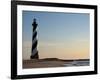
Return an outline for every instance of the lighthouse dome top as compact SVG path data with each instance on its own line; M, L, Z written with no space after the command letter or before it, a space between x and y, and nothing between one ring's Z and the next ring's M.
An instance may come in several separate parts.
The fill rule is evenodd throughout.
M34 18L33 21L36 22L36 18Z

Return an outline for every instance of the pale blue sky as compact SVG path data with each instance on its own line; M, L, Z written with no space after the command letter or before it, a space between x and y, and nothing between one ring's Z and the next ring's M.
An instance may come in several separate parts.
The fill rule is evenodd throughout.
M89 14L84 14L80 13L82 14L76 13L78 14L74 13L63 13L47 12L39 12L27 11L23 11L23 40L26 41L30 41L32 36L32 24L33 18L36 18L37 19L38 27L38 35L40 40L43 41L57 41L55 40L64 41L69 39L80 38L88 38L89 36Z

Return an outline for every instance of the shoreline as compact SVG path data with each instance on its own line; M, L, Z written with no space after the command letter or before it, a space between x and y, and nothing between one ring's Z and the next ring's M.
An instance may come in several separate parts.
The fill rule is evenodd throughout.
M69 60L65 60L54 58L47 58L43 59L35 59L27 60L23 60L22 64L23 62L23 66L24 70L26 67L26 69L31 68L42 68L55 67L67 67L71 66L69 67L74 66L89 66L90 60L88 59L77 59Z

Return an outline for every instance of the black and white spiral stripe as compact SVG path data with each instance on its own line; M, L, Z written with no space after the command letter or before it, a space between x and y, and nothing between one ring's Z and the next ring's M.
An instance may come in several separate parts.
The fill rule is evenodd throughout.
M37 31L36 31L38 24L37 25L36 20L35 18L32 24L33 28L32 39L32 48L31 53L32 51L31 58L31 59L38 58L37 43L38 43L37 38Z

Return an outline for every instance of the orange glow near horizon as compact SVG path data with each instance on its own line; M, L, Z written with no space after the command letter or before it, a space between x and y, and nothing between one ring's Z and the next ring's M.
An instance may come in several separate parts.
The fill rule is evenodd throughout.
M80 42L82 43L78 42L69 44L64 43L66 44L62 44L56 43L57 44L53 43L55 44L51 43L53 44L49 44L41 43L43 44L40 43L39 47L38 45L39 57L40 59L45 58L52 58L67 59L89 59L89 43L85 41L86 42Z

